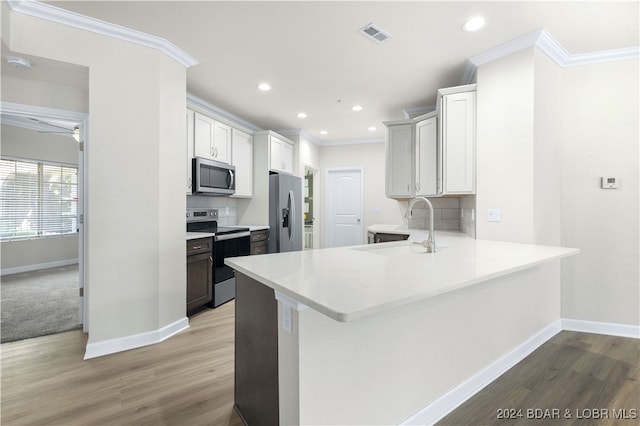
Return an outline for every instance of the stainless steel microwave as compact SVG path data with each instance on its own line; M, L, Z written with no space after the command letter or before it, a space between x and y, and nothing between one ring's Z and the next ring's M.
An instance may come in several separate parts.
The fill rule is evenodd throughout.
M235 194L235 166L225 163L197 157L192 160L193 188L193 194L200 194L225 196Z

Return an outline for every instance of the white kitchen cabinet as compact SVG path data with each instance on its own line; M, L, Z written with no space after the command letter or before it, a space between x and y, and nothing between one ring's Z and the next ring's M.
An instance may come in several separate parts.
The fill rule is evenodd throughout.
M392 198L409 198L414 194L413 185L413 169L414 157L413 153L414 125L413 121L409 120L402 120L404 121L390 122L385 123L386 127L386 136L385 153L386 161L385 192L387 197Z
M437 110L413 119L385 122L387 128L386 141L386 197L403 199L419 196L462 195L475 193L476 97L476 84L438 90Z
M214 125L214 135L213 146L214 160L229 163L231 162L232 129L231 127L223 123L215 122Z
M438 155L438 116L434 115L415 124L415 196L438 196L438 178L439 180L438 167L439 162Z
M292 143L285 141L273 136L269 136L269 168L273 171L291 174L294 174L294 148Z
M442 194L475 194L475 176L476 170L475 166L476 126L476 97L475 84L472 91L467 86L463 86L460 92L454 93L446 93L452 89L442 91L441 112L442 128L441 133L442 143Z
M236 183L234 197L251 197L253 194L253 139L252 135L234 128L232 130L232 143L231 164L235 166L235 175Z
M193 183L192 178L192 160L194 156L194 118L195 114L194 111L187 109L186 114L186 182L186 193L191 195L192 191L192 187Z
M218 122L212 118L196 112L195 114L194 137L194 152L195 156L217 161L228 163L230 162L231 146L231 127L225 124Z

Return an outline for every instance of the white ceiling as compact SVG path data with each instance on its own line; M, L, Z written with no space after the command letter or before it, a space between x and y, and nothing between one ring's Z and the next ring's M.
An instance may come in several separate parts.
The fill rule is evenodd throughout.
M543 27L573 55L635 46L639 44L639 1L606 1L572 2L547 1L523 2L392 1L388 2L231 1L101 1L49 2L55 6L164 38L201 62L188 70L187 92L265 129L304 129L320 141L380 138L384 136L383 121L403 118L403 109L434 105L436 89L460 84L466 59ZM357 32L371 21L391 34L392 40L376 45ZM465 33L460 28L463 21L474 15L484 15L488 26L475 33ZM256 85L265 80L274 87L269 93L258 92ZM353 104L360 104L365 108L359 112L350 111ZM302 110L309 116L304 119L295 117ZM329 132L325 137L318 132L323 129ZM368 130L369 126L377 126L375 133Z

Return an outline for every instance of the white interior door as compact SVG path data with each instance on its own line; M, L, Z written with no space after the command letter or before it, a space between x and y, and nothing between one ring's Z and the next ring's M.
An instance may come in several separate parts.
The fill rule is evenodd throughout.
M325 243L325 247L336 247L363 244L362 205L362 169L329 169L327 173L327 182L325 195L326 203L326 221L327 225Z

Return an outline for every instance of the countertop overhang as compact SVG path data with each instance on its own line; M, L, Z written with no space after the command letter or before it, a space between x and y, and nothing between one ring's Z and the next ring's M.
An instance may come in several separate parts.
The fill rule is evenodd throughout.
M345 322L436 296L579 253L579 249L474 239L462 233L436 232L436 253L428 253L421 245L406 241L358 246L322 249L232 258L225 259L225 263L241 273L337 321Z

